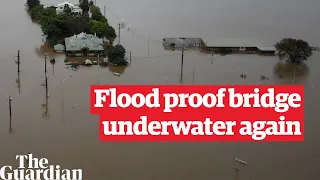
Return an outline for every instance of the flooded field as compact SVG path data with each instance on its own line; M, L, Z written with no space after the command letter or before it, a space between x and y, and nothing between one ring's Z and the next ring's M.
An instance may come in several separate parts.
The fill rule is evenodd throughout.
M204 38L209 42L218 42L231 39L237 44L241 40L268 46L272 45L284 37L301 38L316 46L320 45L319 26L316 19L319 15L320 2L315 0L300 1L296 0L272 0L268 1L256 0L241 0L237 1L223 0L176 1L162 0L96 0L99 7L108 6L106 15L113 27L123 19L131 29L121 29L121 42L127 50L132 52L132 66L125 68L109 67L105 68L91 67L81 67L76 71L68 70L64 64L65 54L57 54L43 45L41 28L32 22L24 8L24 0L7 1L6 6L1 6L0 19L2 25L0 57L2 63L0 67L0 165L16 164L15 155L31 152L36 156L48 158L54 164L58 164L65 168L83 168L84 179L97 180L105 178L117 180L134 179L166 179L171 180L178 179L195 180L215 179L228 180L235 178L234 168L240 168L240 173L236 180L315 180L320 179L319 170L320 143L319 138L320 116L317 109L320 105L319 82L320 53L315 53L300 70L280 63L278 58L273 56L241 55L213 56L192 50L186 50L182 84L305 84L305 142L301 143L101 143L98 139L98 117L89 114L89 88L91 84L179 84L181 52L164 50L160 40L165 37L187 36ZM42 84L44 80L44 52L57 60L55 65L48 64L48 99ZM13 132L9 134L9 113L7 96L12 96L12 124ZM19 78L15 61L19 49L21 57L21 70ZM249 162L247 166L239 166L233 161L236 156ZM58 4L60 0L42 0L42 4ZM270 80L260 80L261 75L268 76ZM243 79L238 76L243 73L247 74L247 78ZM114 77L113 72L121 73Z

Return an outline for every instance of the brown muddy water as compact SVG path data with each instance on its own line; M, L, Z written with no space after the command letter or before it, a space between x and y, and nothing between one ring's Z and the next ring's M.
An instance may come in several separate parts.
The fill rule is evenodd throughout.
M95 180L106 179L118 180L133 179L141 180L148 179L166 179L205 180L210 179L229 180L233 179L244 180L320 180L320 140L320 118L319 114L320 100L319 91L320 85L319 76L320 54L316 53L302 69L297 69L295 83L305 85L305 142L301 143L101 143L98 139L98 117L89 114L89 86L98 82L102 84L179 84L180 68L180 51L169 52L162 49L161 38L168 36L182 36L201 37L210 42L232 41L236 44L246 41L261 45L270 46L283 37L303 38L313 45L320 45L318 16L320 16L320 0L239 0L235 1L227 0L134 0L96 0L100 7L107 5L107 16L113 26L123 19L131 28L130 32L125 29L121 30L121 42L128 51L132 51L132 66L126 69L112 68L82 67L77 71L69 71L64 67L64 55L54 55L57 61L54 70L48 63L49 85L49 93L47 113L43 107L46 102L45 89L41 87L44 76L44 51L53 56L49 49L42 46L41 30L37 24L33 24L24 9L25 0L14 0L1 7L0 14L1 27L0 72L0 166L8 164L16 165L15 155L31 152L37 157L46 157L54 164L58 164L65 168L83 168L85 179ZM293 68L279 65L276 57L249 55L212 56L186 50L183 83L210 84L293 84ZM18 48L21 53L20 94L18 89L15 59ZM9 113L7 96L12 96L12 121L13 133L9 133ZM235 156L248 162L248 166L239 166L234 163ZM44 0L42 4L58 4L60 0ZM260 74L271 78L267 81L260 81ZM120 77L114 76L111 71L124 72ZM64 96L64 118L62 118L62 92ZM240 73L247 73L247 79L240 79ZM241 169L236 178L234 168ZM63 79L70 75L74 76L62 83ZM148 36L150 41L148 59ZM195 72L194 80L192 76L193 68ZM284 78L277 78L280 74Z

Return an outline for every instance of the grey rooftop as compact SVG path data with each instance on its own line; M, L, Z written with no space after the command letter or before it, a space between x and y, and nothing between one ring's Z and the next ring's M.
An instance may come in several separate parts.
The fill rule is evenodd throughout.
M85 48L86 48L90 51L102 51L104 50L103 45L103 39L99 38L95 35L83 33L80 33L80 34L65 38L65 41L66 51L79 51Z

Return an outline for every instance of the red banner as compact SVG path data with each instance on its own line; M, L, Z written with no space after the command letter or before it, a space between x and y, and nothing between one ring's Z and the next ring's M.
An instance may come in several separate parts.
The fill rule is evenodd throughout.
M105 141L304 141L304 90L303 86L195 86L187 85L166 86L152 85L148 86L138 85L91 86L91 114L100 114L100 140Z

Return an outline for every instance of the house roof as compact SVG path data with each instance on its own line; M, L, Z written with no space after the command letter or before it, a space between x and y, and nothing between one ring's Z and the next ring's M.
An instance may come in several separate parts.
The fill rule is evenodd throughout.
M74 6L72 10L74 12L82 12L83 10L79 7L78 6Z
M69 51L79 51L84 48L86 48L90 51L102 51L104 50L103 45L103 39L101 39L94 35L84 33L80 33L80 34L65 38L65 42L66 50Z
M76 6L75 5L69 2L65 1L64 2L57 5L57 7L64 6L67 4L68 6L72 7Z

